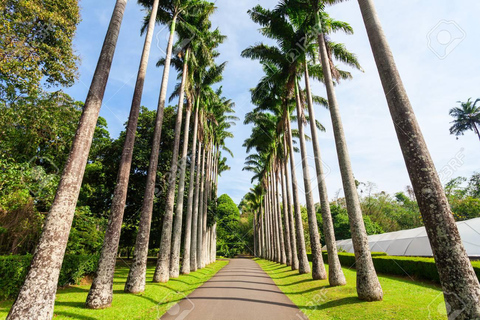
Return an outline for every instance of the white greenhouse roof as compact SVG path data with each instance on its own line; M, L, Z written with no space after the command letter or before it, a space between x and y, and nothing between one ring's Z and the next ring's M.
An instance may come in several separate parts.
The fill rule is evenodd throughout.
M372 252L383 252L393 256L432 256L432 250L426 232L425 227L418 228L368 236L369 245ZM457 226L459 230L461 238L469 257L480 257L480 217L474 219L457 222ZM348 252L353 253L353 247L351 239L337 241L337 247L341 248Z

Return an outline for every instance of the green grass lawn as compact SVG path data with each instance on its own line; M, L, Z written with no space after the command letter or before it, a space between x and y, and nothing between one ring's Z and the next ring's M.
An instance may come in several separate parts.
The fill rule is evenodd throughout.
M213 276L217 272L226 265L229 261L218 261L188 275L182 275L177 279L171 279L167 284L158 284L147 281L146 289L144 293L139 295L127 294L123 292L125 282L129 271L128 267L118 267L115 273L114 286L114 298L111 308L100 310L93 310L84 308L85 301L87 296L90 285L80 285L58 290L56 300L54 314L54 319L82 319L86 320L95 319L157 319L163 314L175 303L182 299ZM14 301L2 301L0 304L0 319L5 319L11 306ZM147 280L151 280L156 266L149 266L147 270Z
M379 302L366 302L357 299L355 286L356 280L356 274L355 270L343 268L347 281L347 285L342 287L329 287L327 280L315 281L311 279L311 274L299 275L297 271L291 271L290 267L264 260L258 259L256 260L265 272L270 275L279 288L311 319L373 319L377 320L384 319L446 319L446 310L442 293L439 286L403 278L384 275L378 275L384 291L384 300Z

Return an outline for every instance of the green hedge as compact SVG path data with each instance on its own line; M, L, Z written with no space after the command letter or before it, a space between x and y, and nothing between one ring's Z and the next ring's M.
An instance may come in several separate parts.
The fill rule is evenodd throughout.
M372 252L372 257L375 269L379 273L393 275L406 276L408 275L417 279L433 281L439 283L439 278L435 263L433 258L417 257L389 256L385 253ZM353 253L349 253L339 252L338 254L341 265L348 268L355 268L355 257ZM472 264L476 274L480 280L480 261L473 261ZM324 261L328 261L326 252L323 252ZM309 255L309 259L311 259L311 255Z
M31 255L19 256L12 256L0 256L0 300L11 298L15 298L18 293L20 288L23 283L30 265L32 257ZM78 284L84 276L93 274L96 270L98 263L99 255L66 255L63 262L58 284L60 286L65 286L71 284Z

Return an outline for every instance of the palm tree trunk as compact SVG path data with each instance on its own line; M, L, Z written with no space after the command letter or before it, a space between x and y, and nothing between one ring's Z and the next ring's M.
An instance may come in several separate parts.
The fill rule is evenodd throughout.
M296 235L297 253L299 264L298 269L300 274L310 273L310 267L306 251L303 226L301 214L300 202L296 176L295 169L295 164L293 142L290 119L290 114L287 113L287 136L290 155L291 176L292 180L293 197L295 216L295 227Z
M297 243L292 205L292 196L290 186L290 181L287 161L288 155L286 152L284 164L283 162L285 177L285 181L287 193L288 217L290 229L291 257L292 255L291 266L291 270L299 270L299 263L297 251ZM287 149L286 136L284 135L285 144L285 148Z
M206 161L206 150L207 146L206 143L203 149L202 162L201 177L200 188L199 205L198 214L197 237L197 268L200 269L202 268L202 263L203 259L202 255L203 243L203 211L204 205L205 183Z
M144 196L135 247L133 260L124 290L130 293L139 293L145 290L146 267L147 263L148 249L150 232L155 189L156 177L158 162L163 120L164 108L166 99L168 82L173 44L175 29L176 16L174 16L171 27L167 50L159 98L151 153Z
M166 197L166 203L165 212L163 218L163 224L161 236L160 249L157 261L156 269L153 278L153 282L168 282L170 274L170 261L172 246L173 210L174 212L176 183L178 167L178 159L183 115L184 95L185 82L187 74L186 64L185 62L183 73L179 98L177 114L175 126L171 166ZM178 195L183 203L183 193ZM180 231L181 229L181 220L180 223Z
M292 265L292 252L291 248L290 227L288 215L288 204L285 183L285 174L283 160L280 163L280 175L281 179L282 197L282 201L283 213L285 229L285 237L284 235L285 243L286 263L287 267Z
M195 178L195 171L196 151L197 141L198 119L198 108L195 112L195 117L193 131L192 149L191 158L190 173L189 186L187 206L187 210L185 227L184 234L184 249L182 263L181 274L189 274L191 269L190 262L192 234L192 220L193 202L195 186L194 182ZM188 138L183 141L188 145ZM189 130L186 126L184 130Z
M7 317L8 320L21 319L52 319L58 279L69 235L77 201L93 137L107 82L126 5L127 0L117 0L94 75L72 146L71 151L60 181L54 201L45 222L42 233L25 280L15 301Z
M327 276L323 260L317 221L315 208L312 191L308 163L308 157L304 129L304 124L305 120L302 103L300 97L298 83L295 83L298 127L302 159L303 176L308 217L310 240L312 255L312 278L315 280L322 280L327 278Z
M280 193L278 189L279 178L277 173L274 178L276 193L277 212L278 230L279 237L281 264L286 264L287 263L286 258L285 246L284 231L282 224L281 210L280 201Z
M270 217L269 196L269 194L268 185L266 189L265 200L265 208L266 228L266 233L267 253L267 260L272 260L272 245L271 238Z
M189 136L191 112L191 105L189 104L186 111L183 142L183 148L180 163L180 174L178 188L176 208L173 232L172 237L172 249L170 261L170 278L179 278L181 241L183 217L183 208L185 188L185 180L187 161ZM188 74L188 68L187 61L188 63L189 50L187 50L185 54L185 60L183 70L182 81L180 95L182 102L179 101L179 113L180 111L180 104L183 104L183 100L186 78Z
M86 307L95 309L110 307L113 297L113 280L117 254L128 188L135 138L144 83L153 35L159 2L159 0L155 0L153 4L144 44L139 68L128 122L123 150L111 207L111 211L97 270L86 300Z
M198 238L197 234L198 230L199 202L200 194L201 182L201 166L203 158L202 156L203 152L202 144L199 140L199 146L197 162L196 168L197 174L196 172L195 187L195 193L193 206L192 227L191 243L190 262L190 267L191 271L196 271L198 263L197 260L197 256ZM199 112L197 105L197 113Z
M200 255L201 253L202 259L200 265L202 269L206 266L207 256L206 258L207 247L206 249L207 243L207 222L208 202L210 190L210 172L211 158L212 150L210 145L207 153L206 164L204 179L204 183L205 185L204 190L203 207L202 230L202 243L201 250Z
M335 92L325 40L323 32L317 37L327 93L332 124L339 163L345 195L353 245L356 259L357 283L357 292L358 296L361 300L372 301L378 301L383 299L383 292L374 268L369 248L368 241L357 192L344 132ZM317 13L318 24L321 29L322 27Z
M273 170L272 170L269 177L271 189L270 190L271 210L272 216L271 214L272 224L273 237L274 249L274 261L279 263L281 262L280 247L280 242L278 232L277 208L276 201L276 191L274 181L275 181L274 176Z
M305 84L307 93L307 97L312 141L314 151L316 172L321 208L325 240L327 248L329 269L329 284L332 286L340 286L346 284L346 280L342 270L338 256L333 223L328 199L328 195L323 167L317 133L314 106L311 92L310 81L308 70L308 66L305 60Z
M264 208L263 204L263 200L261 200L260 203L260 217L259 215L260 223L260 240L259 238L260 244L260 258L264 259L265 257L265 243L264 238L265 234L264 232L265 228L264 213L263 207Z
M257 214L254 210L253 215L253 227L254 253L254 257L258 257L258 243L257 230L258 232L257 223Z
M374 56L383 86L399 142L419 206L432 249L443 290L449 316L461 312L456 319L475 319L480 318L480 285L462 243L444 191L410 103L375 9L374 4L371 0L359 0L360 6Z

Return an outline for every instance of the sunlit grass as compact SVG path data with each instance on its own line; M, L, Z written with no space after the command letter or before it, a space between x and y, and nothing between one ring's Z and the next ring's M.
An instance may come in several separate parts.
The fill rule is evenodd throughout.
M115 273L114 286L114 298L111 308L100 310L85 309L85 302L90 285L73 286L65 289L58 289L54 312L54 319L83 319L87 320L94 319L157 319L163 314L175 303L183 298L212 277L215 273L228 264L228 261L218 261L188 275L182 275L177 279L171 279L168 283L162 284L152 283L151 280L156 266L149 266L147 270L147 283L145 292L138 295L128 294L123 292L125 282L129 271L128 267L118 267ZM11 306L14 301L2 301L0 304L0 319L5 319Z
M291 271L290 267L257 258L257 263L269 274L280 289L311 319L373 319L377 320L384 319L447 319L443 296L440 287L436 285L393 276L380 275L379 279L384 291L384 300L379 302L366 302L357 299L355 286L356 280L356 274L355 270L343 268L348 284L342 287L330 287L327 280L315 281L311 279L311 274L299 275L297 271Z

